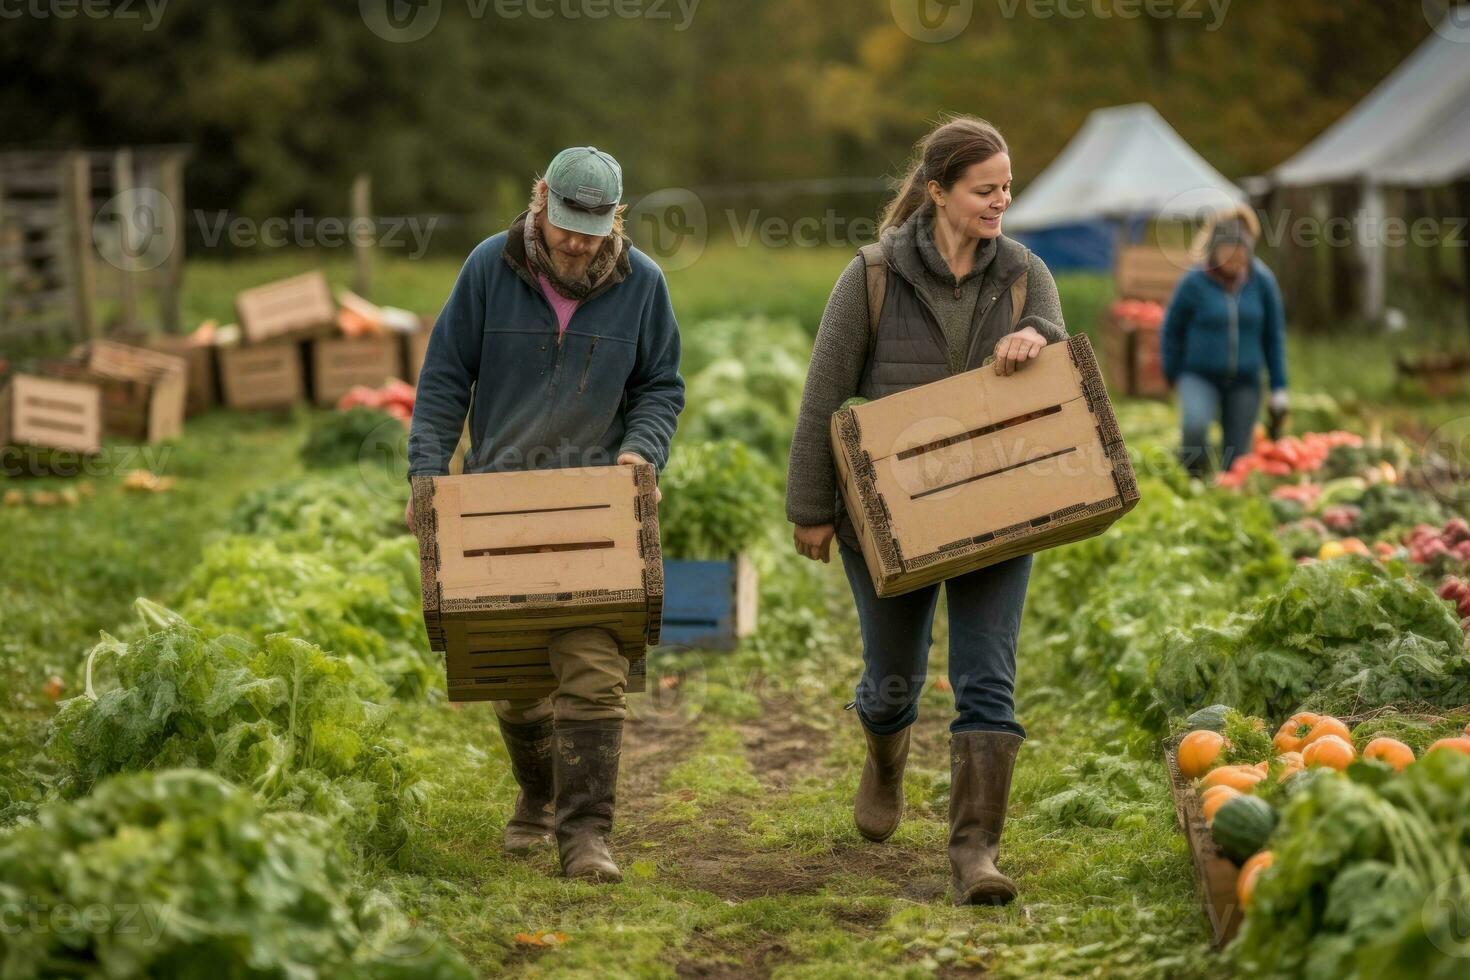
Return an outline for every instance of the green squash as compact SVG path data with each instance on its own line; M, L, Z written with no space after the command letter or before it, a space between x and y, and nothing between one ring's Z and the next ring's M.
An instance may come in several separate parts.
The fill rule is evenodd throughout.
M1223 733L1226 725L1228 713L1232 710L1228 705L1216 704L1197 710L1186 719L1185 723L1186 729L1190 731L1203 729Z
M1275 809L1263 799L1252 795L1241 795L1230 799L1216 811L1211 830L1214 841L1227 856L1237 863L1241 863L1265 847L1278 819Z

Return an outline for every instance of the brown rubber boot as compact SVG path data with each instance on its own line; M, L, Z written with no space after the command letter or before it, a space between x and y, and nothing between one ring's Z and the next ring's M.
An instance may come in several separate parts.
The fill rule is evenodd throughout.
M541 723L517 724L499 720L500 729L510 760L512 772L520 788L513 815L506 824L503 835L503 850L513 854L525 854L537 847L551 843L554 824L554 786L553 727L551 719Z
M871 841L882 842L889 838L899 826L904 804L903 777L910 744L910 726L887 735L874 734L859 722L867 741L867 754L854 805L854 821L860 834Z
M563 873L570 878L582 878L605 882L620 882L623 876L609 853L607 839L612 829L623 722L619 719L590 721L556 721L555 729L556 834Z
M955 904L1007 904L1017 896L1016 884L996 868L996 861L1007 808L1012 774L1016 755L1023 738L1015 733L975 731L953 734L951 740L950 838L949 849Z

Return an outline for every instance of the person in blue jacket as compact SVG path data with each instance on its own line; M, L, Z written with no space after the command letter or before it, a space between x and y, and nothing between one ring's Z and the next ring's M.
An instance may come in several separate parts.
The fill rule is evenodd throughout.
M573 147L558 154L534 185L530 205L508 229L480 243L470 254L432 331L419 379L408 448L409 476L446 474L469 412L470 445L464 473L648 463L662 471L685 399L679 333L664 275L622 232L622 171L616 159L594 147ZM551 634L549 662L558 686L553 697L492 702L520 792L502 840L506 850L523 854L555 837L564 875L613 882L622 877L606 846L612 825L629 664L610 630L584 627ZM411 501L404 517L412 530L415 521Z
M1249 451L1261 402L1261 373L1267 371L1271 390L1270 401L1273 411L1284 412L1288 406L1284 311L1279 287L1272 273L1254 253L1255 235L1238 216L1218 220L1208 233L1201 263L1186 274L1177 285L1166 314L1161 337L1163 371L1168 382L1177 390L1182 418L1180 461L1194 475L1203 477L1212 470L1209 442L1210 429L1217 417L1222 424L1221 470L1228 470L1236 456Z

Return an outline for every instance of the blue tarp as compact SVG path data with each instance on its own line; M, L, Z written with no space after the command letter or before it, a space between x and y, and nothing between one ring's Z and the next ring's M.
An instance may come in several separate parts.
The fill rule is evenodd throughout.
M1080 271L1108 271L1112 269L1117 235L1116 222L1105 219L1027 231L1012 236L1037 254L1053 272Z

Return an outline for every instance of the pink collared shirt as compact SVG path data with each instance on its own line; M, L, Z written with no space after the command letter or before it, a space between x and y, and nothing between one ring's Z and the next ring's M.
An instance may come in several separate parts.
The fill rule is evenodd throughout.
M564 333L572 316L579 304L578 300L566 298L555 290L550 281L544 274L538 273L539 282L544 295L550 304L558 320L558 342Z

